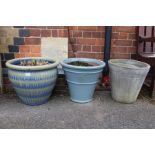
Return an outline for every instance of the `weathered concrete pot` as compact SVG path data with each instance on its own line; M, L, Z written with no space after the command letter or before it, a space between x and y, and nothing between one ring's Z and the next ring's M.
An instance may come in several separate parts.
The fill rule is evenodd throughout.
M48 58L44 58L38 57L40 58L31 58L13 59L6 62L6 66L8 67L8 74L9 78L12 83L15 90L20 99L26 104L34 106L35 105L39 105L47 102L51 94L56 82L57 76L57 68L58 62ZM45 60L49 62L49 64L40 66L19 66L20 61L23 60L27 61L32 59L35 60Z
M135 102L137 98L145 79L148 72L149 72L150 67L151 66L146 63L134 60L124 59L110 59L109 62L110 73L111 83L112 91L111 89L112 98L117 101L119 102L126 103L131 103Z
M99 79L100 74L102 71L105 64L104 62L95 59L81 58L70 58L66 59L61 62L63 69L65 73L66 79L68 83L71 100L75 102L81 103L85 103L91 101L93 98L94 91L97 83ZM99 66L86 66L88 67L82 66L76 66L68 64L68 63L77 61L93 63L97 64Z

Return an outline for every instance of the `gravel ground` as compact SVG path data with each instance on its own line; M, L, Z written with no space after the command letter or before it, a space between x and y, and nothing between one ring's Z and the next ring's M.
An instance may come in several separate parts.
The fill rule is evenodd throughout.
M89 129L93 128L97 129L97 128L101 129L106 128L104 129L139 128L155 128L155 105L146 98L140 97L139 98L136 103L130 104L124 104L118 103L112 100L109 92L103 91L105 92L96 92L94 100L92 102L85 104L80 104L74 103L69 100L69 96L63 96L59 95L51 97L48 103L40 106L30 106L22 104L22 103L15 94L10 94L0 95L0 128L9 129L7 128L20 129L65 129L72 129L70 128L77 129Z

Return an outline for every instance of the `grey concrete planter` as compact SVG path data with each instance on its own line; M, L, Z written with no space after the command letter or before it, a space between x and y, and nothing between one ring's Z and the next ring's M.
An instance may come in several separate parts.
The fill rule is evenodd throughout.
M146 63L134 60L124 59L110 59L109 62L110 73L111 83L112 91L111 89L112 98L117 101L119 102L126 103L130 103L135 102L143 84L147 74L149 71L150 67L151 66Z

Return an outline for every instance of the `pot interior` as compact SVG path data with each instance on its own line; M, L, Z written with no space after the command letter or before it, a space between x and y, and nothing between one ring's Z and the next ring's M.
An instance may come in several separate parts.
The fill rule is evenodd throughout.
M110 63L117 66L122 67L134 69L142 69L148 67L149 65L143 62L138 61L134 60L122 59L112 59L114 60L110 60Z
M75 61L67 63L70 65L77 66L98 66L99 64L93 62L89 62L79 61Z
M85 58L67 58L69 59L65 59L63 62L68 65L72 66L87 67L92 67L95 66L93 67L103 65L103 62L100 61L95 59Z
M49 64L53 64L54 62L54 61L46 59L40 58L33 58L35 59L29 58L21 58L23 59L18 59L11 62L10 64L18 66L22 65L21 64L21 62L27 63L31 61L35 61L40 62L45 61ZM43 64L42 63L42 65L43 65ZM38 64L38 66L39 66L39 65ZM41 65L40 64L40 66L41 66Z

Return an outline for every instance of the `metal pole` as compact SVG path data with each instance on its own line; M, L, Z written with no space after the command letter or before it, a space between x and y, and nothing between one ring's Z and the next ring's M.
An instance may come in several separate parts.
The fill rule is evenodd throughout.
M105 66L103 74L106 75L110 74L109 73L108 61L110 58L111 43L112 31L112 26L106 26L105 29L105 40L104 55L104 61L106 64L106 66Z

